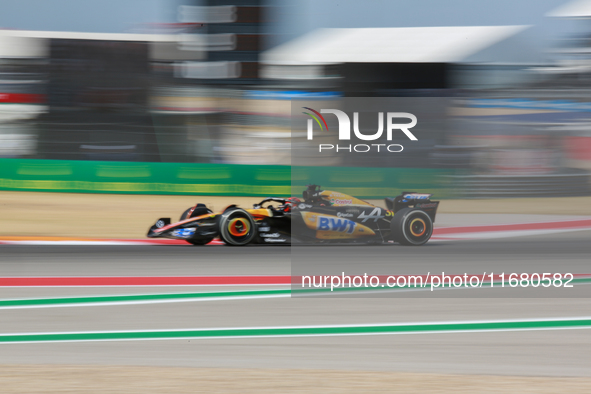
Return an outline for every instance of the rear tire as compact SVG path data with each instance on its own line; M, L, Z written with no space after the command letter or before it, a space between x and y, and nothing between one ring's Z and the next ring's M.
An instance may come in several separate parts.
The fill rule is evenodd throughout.
M433 230L433 223L429 215L422 210L409 208L404 208L396 212L390 224L392 236L393 240L403 245L418 246L425 244L431 237Z
M227 245L236 246L241 246L246 245L254 240L257 234L257 227L255 222L251 215L243 209L238 208L236 209L228 210L221 215L219 225L221 238Z

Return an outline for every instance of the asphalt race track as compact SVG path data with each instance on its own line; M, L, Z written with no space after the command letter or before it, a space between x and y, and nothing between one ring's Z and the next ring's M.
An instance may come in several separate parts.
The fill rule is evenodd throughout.
M531 272L547 270L564 272L565 266L581 273L591 272L589 265L591 231L578 231L531 237L519 237L480 241L431 242L421 247L406 247L395 244L371 246L345 244L334 246L261 246L255 245L244 247L176 245L114 246L0 245L0 277L17 276L91 276L110 275L114 276L189 275L290 275L292 256L334 262L333 256L348 256L344 263L357 271L360 266L372 265L388 274L393 269L413 274L439 266L441 270L466 269L477 272L489 271L514 271L517 264Z
M54 341L35 343L0 343L0 364L85 364L184 366L246 368L301 368L561 376L591 376L591 331L587 326L576 329L534 329L521 331L493 329L458 332L453 330L430 332L418 328L409 335L265 335L235 338L184 338L161 340ZM538 236L478 241L433 242L423 247L381 246L332 246L291 248L282 246L237 248L218 246L197 247L177 245L116 246L0 245L0 277L189 276L224 275L291 275L293 258L321 262L359 273L361 261L380 274L424 274L435 269L451 273L516 272L557 272L590 273L591 231L578 231ZM217 299L179 302L0 309L0 335L31 333L64 333L157 330L218 329L223 328L357 325L415 323L426 325L436 322L501 321L531 319L544 320L591 317L591 300L586 297L591 286L582 286L576 297L545 298L541 288L530 298L506 298L510 290L501 297L472 297L458 290L454 298L382 297L378 298L298 297ZM0 287L0 300L31 298L228 291L245 290L239 286L193 286L121 287ZM250 286L249 290L289 289L284 285Z

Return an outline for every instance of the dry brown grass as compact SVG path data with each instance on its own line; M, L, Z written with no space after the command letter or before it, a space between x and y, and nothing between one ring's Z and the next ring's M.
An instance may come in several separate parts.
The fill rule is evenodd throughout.
M159 217L170 217L174 222L184 210L198 202L204 203L215 211L233 203L248 207L262 198L255 197L228 197L174 196L95 194L12 192L0 191L0 236L47 236L68 237L143 238L149 228ZM439 213L509 213L571 215L591 215L591 197L573 197L567 198L510 199L502 200L444 200L440 206ZM382 206L383 201L371 201Z
M216 210L222 209L229 204L238 202L247 207L261 198L205 197L97 194L56 193L0 192L0 236L44 236L122 238L143 238L148 229L159 217L169 217L174 221L178 220L182 212L189 207L201 202Z
M0 368L0 391L5 394L12 393L126 393L130 394L173 393L321 393L325 394L368 393L496 393L528 393L591 392L591 378L522 377L502 376L454 375L418 373L372 372L320 370L231 369L217 368L141 367L109 366L19 366L5 365Z

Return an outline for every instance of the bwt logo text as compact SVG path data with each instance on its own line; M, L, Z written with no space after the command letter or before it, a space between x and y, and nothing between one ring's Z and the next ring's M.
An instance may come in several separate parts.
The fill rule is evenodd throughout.
M328 130L326 121L322 114L334 114L337 118L339 126L338 136L341 141L351 141L351 122L349 117L344 111L333 109L321 109L320 112L308 107L302 107L311 112L302 112L312 118L307 120L307 140L313 140L313 128L314 120L319 126L321 131ZM417 125L417 120L416 116L410 113L400 112L388 112L386 115L387 122L386 129L386 136L388 141L392 140L393 130L401 130L410 140L415 141L419 140L408 130ZM330 150L354 152L363 153L371 151L375 151L380 152L380 149L394 153L402 152L403 146L399 144L367 144L345 145L319 144L319 152ZM373 134L362 134L359 129L359 112L353 112L353 131L356 138L365 141L374 141L382 137L384 129L384 112L378 112L378 130ZM410 120L410 123L402 123L404 124L393 123L393 119L399 119L405 118Z

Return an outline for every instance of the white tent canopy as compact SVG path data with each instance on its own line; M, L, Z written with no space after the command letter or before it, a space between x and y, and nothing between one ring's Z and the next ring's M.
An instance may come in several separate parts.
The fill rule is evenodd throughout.
M576 0L571 2L564 4L550 11L546 15L551 17L574 18L586 18L591 17L591 0Z
M179 40L179 36L171 34L137 34L115 33L97 33L75 32L43 31L7 30L0 29L0 58L15 58L24 57L29 58L49 56L49 50L48 39L68 39L91 40L147 42L154 43L171 43L175 45Z
M349 63L447 63L458 62L529 27L527 26L455 26L449 27L369 28L342 28L320 29L262 53L260 62L270 65L303 65Z

